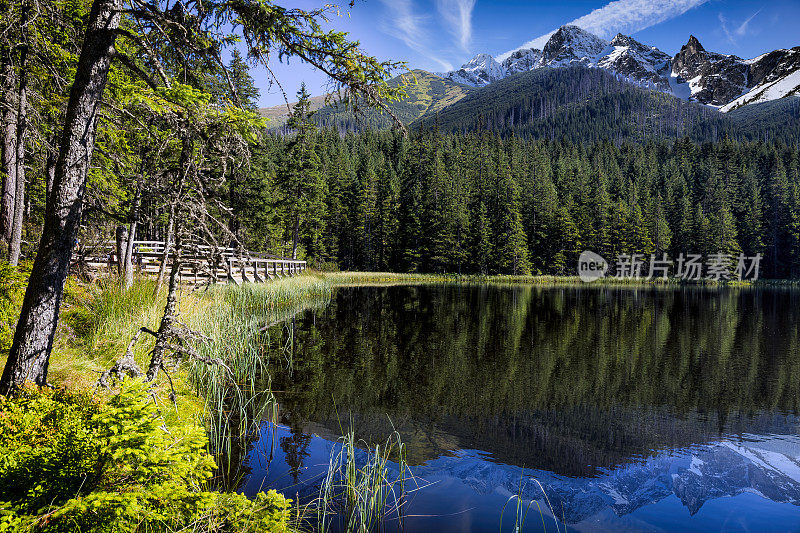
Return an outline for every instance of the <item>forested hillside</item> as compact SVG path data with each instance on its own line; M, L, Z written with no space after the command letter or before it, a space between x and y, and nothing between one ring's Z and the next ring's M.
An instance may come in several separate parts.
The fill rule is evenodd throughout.
M409 124L423 116L433 114L465 97L473 88L440 77L423 70L414 70L388 81L390 88L403 86L407 95L401 99L388 104L389 109L405 124ZM324 101L324 97L309 97L310 110L315 111L314 122L319 126L335 128L343 132L352 131L389 129L393 124L393 120L389 114L379 110L367 108L354 112L344 103L333 102L328 105L321 105ZM284 126L288 117L286 105L260 109L262 115L270 119L269 128L285 133L289 131Z
M438 127L440 131L455 133L489 131L508 137L563 139L573 142L595 142L607 139L617 142L641 142L653 139L674 139L686 136L697 142L714 142L727 136L736 140L781 140L790 144L800 138L800 98L789 98L743 107L724 114L715 109L681 99L660 90L637 84L602 69L579 67L547 68L515 74L479 89L465 86L420 70L414 71L417 81L406 88L409 96L401 101L390 103L389 107L402 121L413 129ZM319 107L313 97L311 110L316 110L314 121L318 126L335 128L341 132L389 129L393 124L390 116L374 109L355 114L333 105ZM285 117L270 123L270 128L284 126ZM401 82L397 77L391 84Z
M301 255L321 264L333 264L343 269L479 273L524 273L573 274L579 252L589 248L612 260L622 253L697 253L764 254L762 277L800 277L800 151L781 143L739 142L725 139L713 144L695 144L687 138L642 144L602 142L579 144L564 141L505 139L490 133L459 135L422 131L407 137L392 132L339 135L335 130L322 130L309 138L320 158L306 170L299 235ZM294 138L272 136L259 146L256 171L242 178L233 207L241 221L240 236L248 246L288 255L292 239L288 213L297 208L298 193L281 189L279 177L295 164L289 155Z
M515 135L526 138L566 139L575 142L592 142L607 139L617 142L628 141L640 142L652 139L673 139L685 136L699 142L713 142L727 136L739 140L781 140L792 143L800 137L800 98L793 98L740 109L727 114L721 114L715 109L683 100L661 91L637 86L604 70L574 67L537 70L514 75L469 93L466 97L450 106L420 119L419 124L429 128L436 124L440 130L455 133L487 130L506 136Z

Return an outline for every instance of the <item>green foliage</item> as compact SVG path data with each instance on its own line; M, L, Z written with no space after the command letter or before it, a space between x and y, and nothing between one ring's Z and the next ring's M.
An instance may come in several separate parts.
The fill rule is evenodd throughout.
M287 531L290 502L274 492L259 495L252 501L241 495L210 492L203 489L216 467L206 450L207 440L204 430L192 422L166 427L144 383L129 380L107 403L100 402L88 392L53 391L26 389L18 398L0 398L0 531L171 531L192 525L202 531Z
M5 262L0 262L0 354L7 352L11 346L13 340L14 330L22 303L27 276L23 267L14 267Z
M331 451L327 473L321 484L317 507L318 529L324 533L328 533L337 522L338 529L351 532L380 531L385 520L394 519L402 520L402 509L407 475L406 450L398 432L394 432L384 443L371 446L366 442L358 442L353 431L349 430ZM356 452L360 446L367 448L367 461L357 461ZM388 468L390 459L397 459L398 471L394 472Z
M283 161L270 194L292 204L281 211L269 210L268 196L248 207L248 213L271 212L273 227L281 228L284 239L267 249L276 255L287 252L297 206L313 204L320 215L312 224L300 224L299 238L307 258L337 263L341 270L380 270L402 272L503 274L570 274L582 250L595 250L613 264L620 254L664 255L674 259L682 253L763 255L761 277L786 278L800 277L800 252L794 243L799 241L800 153L793 144L729 141L699 145L686 138L642 144L611 143L575 144L563 141L505 139L495 134L445 134L424 130L405 137L396 132L349 134L343 137L330 130L308 132L306 142L319 153L319 176L323 183L306 197L286 178L300 162ZM264 152L278 155L297 145L296 139L275 136L264 140ZM253 222L242 217L242 224L247 233L262 231L259 218Z
M715 142L727 136L740 140L775 139L793 143L800 131L797 100L790 98L757 106L745 106L730 113L723 114L695 103L684 101L660 91L637 87L603 70L573 67L569 68L539 69L514 75L481 88L474 89L451 105L425 115L411 125L448 132L482 131L488 130L506 137L561 139L573 142L595 142L604 140L645 142L687 136L698 142Z

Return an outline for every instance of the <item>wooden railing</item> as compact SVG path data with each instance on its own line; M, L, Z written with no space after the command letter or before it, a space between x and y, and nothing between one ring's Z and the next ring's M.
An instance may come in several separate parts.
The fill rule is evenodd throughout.
M239 284L243 282L263 282L272 279L297 275L306 270L306 261L297 260L231 248L215 248L204 245L187 244L182 246L180 278L182 282L204 283L231 282ZM161 241L134 241L133 256L132 263L140 273L157 275L164 257L165 242ZM76 257L76 262L80 262L83 267L93 270L116 269L118 264L115 242L105 242ZM167 267L171 266L172 254L170 254Z

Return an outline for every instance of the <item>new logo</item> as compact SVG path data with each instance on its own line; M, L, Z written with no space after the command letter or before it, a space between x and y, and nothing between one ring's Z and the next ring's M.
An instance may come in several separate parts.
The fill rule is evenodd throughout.
M591 282L603 278L609 269L609 265L603 257L591 251L582 251L579 257L578 266L578 275L583 282Z

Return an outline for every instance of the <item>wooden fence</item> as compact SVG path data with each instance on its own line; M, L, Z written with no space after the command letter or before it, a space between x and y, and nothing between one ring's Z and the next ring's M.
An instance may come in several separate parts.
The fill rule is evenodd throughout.
M232 282L238 284L245 282L263 282L273 279L298 275L306 269L306 261L296 260L231 248L215 248L203 245L188 244L182 247L180 276L182 282L205 283ZM75 261L80 267L94 271L111 271L119 268L115 242L106 242L88 249L76 255ZM165 242L161 241L134 241L132 265L141 273L157 275L164 257ZM171 266L173 253L169 254L167 268Z

